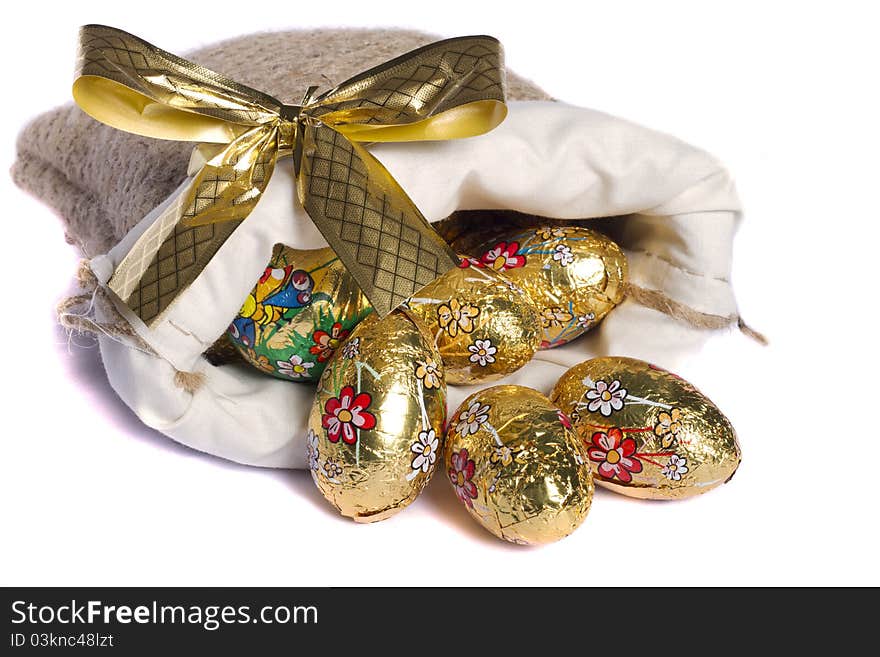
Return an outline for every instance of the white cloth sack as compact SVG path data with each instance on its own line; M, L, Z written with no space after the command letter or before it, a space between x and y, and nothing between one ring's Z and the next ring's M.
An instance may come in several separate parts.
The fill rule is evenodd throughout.
M619 240L629 260L630 281L642 287L656 290L699 311L724 316L737 314L730 278L733 237L741 209L730 176L713 157L674 138L595 111L553 102L510 102L508 118L489 134L464 140L376 145L371 148L430 221L439 221L457 210L504 209L563 219L620 216ZM102 335L98 340L111 386L143 422L187 446L241 463L272 467L306 468L305 428L315 386L271 378L246 365L211 366L202 354L223 334L270 258L273 246L279 242L299 249L327 246L296 198L291 159L279 163L260 203L217 253L194 283L179 296L156 326L149 328L120 303L115 305L158 356ZM471 391L500 383L520 383L547 393L568 367L597 355L626 355L671 367L681 355L698 349L708 334L627 299L586 336L563 347L539 352L530 363L504 380L481 386L449 387L450 413ZM181 188L140 222L113 251L89 263L103 286L135 240L168 205L179 201ZM193 394L173 384L177 371L203 373L205 383Z

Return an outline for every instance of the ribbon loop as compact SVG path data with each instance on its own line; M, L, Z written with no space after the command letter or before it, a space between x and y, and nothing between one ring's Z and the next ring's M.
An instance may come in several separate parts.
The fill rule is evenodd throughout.
M156 47L124 31L91 24L81 28L78 69L72 92L79 107L97 120L122 130L150 137L223 145L197 174L176 216L148 229L118 265L108 285L144 322L151 325L195 278L257 204L280 156L293 155L299 201L382 317L435 278L457 265L459 261L384 167L359 142L441 140L474 136L493 129L505 118L503 53L497 40L487 36L461 37L430 44L366 71L320 95L309 86L300 105L290 105Z

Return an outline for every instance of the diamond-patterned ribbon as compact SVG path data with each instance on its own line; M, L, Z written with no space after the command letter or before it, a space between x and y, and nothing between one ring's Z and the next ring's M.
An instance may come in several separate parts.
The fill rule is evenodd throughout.
M160 49L122 30L93 24L80 29L78 70L72 93L79 107L97 120L132 133L158 138L217 144L216 153L196 175L189 189L141 236L116 268L108 286L147 324L154 324L182 290L191 284L230 235L255 207L266 187L279 157L293 155L299 201L381 316L387 314L441 274L456 266L459 261L384 167L360 142L439 140L476 136L494 128L505 118L503 53L499 41L489 36L460 37L436 42L370 69L317 96L311 87L300 105L290 105Z

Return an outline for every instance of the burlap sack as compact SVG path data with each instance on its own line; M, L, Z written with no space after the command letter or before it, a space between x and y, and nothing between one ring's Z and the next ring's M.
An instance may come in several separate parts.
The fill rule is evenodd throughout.
M594 111L546 101L547 97L537 86L509 74L509 117L498 129L478 138L446 142L378 145L374 150L431 222L439 221L459 210L510 210L562 219L609 218L596 223L622 245L630 262L631 287L628 299L587 336L561 348L539 352L532 362L502 382L526 384L546 392L566 368L593 355L612 354L646 358L670 367L682 353L693 353L713 330L740 322L730 278L733 236L740 217L739 204L730 176L712 157L673 138ZM292 172L280 165L259 205L157 327L146 329L103 286L135 236L144 230L187 177L192 145L137 137L96 123L72 105L41 115L21 132L13 175L17 183L55 208L66 223L68 239L91 259L80 272L85 292L62 305L63 324L97 333L110 384L145 423L194 448L243 463L279 467L305 467L305 420L314 388L267 377L243 365L216 367L203 355L221 335L267 260L275 240L300 248L320 247L323 239L291 196ZM251 35L189 53L192 60L292 103L310 83L331 84L435 39L425 34L396 30L320 30ZM452 408L474 387L450 387L449 398Z

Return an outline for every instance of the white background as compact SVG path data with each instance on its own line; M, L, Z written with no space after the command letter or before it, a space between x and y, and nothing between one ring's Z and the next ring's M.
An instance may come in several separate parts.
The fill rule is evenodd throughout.
M447 36L488 32L503 40L509 65L563 100L612 112L695 143L720 157L734 174L747 213L736 242L734 281L743 315L773 341L762 349L735 332L715 338L677 372L705 391L735 423L744 449L744 462L732 483L699 498L677 503L640 502L598 490L588 520L573 536L545 548L508 547L471 521L441 475L408 510L385 522L362 527L335 515L304 472L265 471L236 465L190 451L139 424L108 386L95 348L76 348L54 324L53 306L68 290L78 257L52 212L2 178L2 299L2 453L0 457L0 584L180 585L543 584L613 585L678 584L878 584L878 472L880 468L875 310L880 166L877 17L868 3L705 3L701 2L533 3L422 2L208 3L155 2L21 3L3 22L2 158L4 171L13 163L15 134L29 117L68 100L77 25L94 21L125 28L174 53L254 30L326 25L409 25Z

